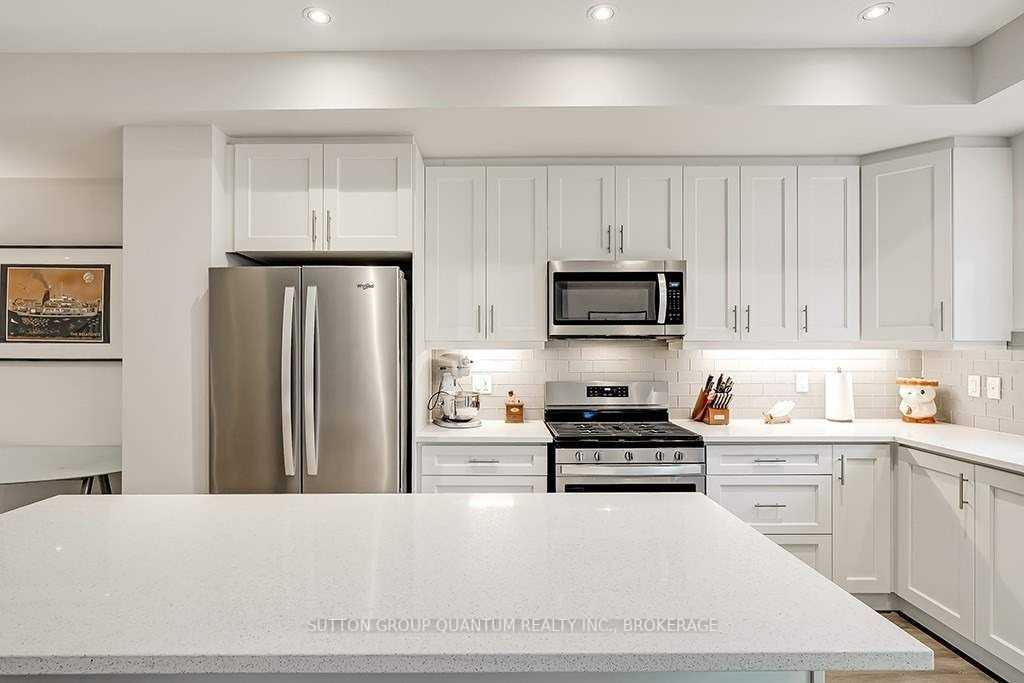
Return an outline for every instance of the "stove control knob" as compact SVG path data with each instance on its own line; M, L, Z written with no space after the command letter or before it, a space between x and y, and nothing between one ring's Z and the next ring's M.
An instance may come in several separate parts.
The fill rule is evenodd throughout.
M593 455L593 457L595 461L599 461L600 459L600 453L599 451L595 451Z
M634 457L632 452L627 450L624 454L624 458L627 462L632 461Z
M683 459L683 453L679 451L675 451L674 454L674 460L679 461Z
M583 457L583 455L581 451L576 451L575 454L575 459L578 461L582 461Z
M664 453L661 451L656 451L655 456L656 460L661 461L664 459Z

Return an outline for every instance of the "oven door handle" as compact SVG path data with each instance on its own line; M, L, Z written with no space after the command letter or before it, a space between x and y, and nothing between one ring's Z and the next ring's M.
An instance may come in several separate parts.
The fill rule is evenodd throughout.
M659 301L657 317L657 323L662 325L666 324L668 303L667 279L665 273L658 273L657 277L659 297Z
M638 465L585 465L561 464L559 468L559 476L605 476L623 478L648 476L671 476L704 475L704 464Z

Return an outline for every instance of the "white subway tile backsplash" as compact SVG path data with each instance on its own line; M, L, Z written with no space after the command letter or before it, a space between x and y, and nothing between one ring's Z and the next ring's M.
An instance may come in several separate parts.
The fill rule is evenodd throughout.
M955 351L925 351L922 355L923 376L938 380L940 384L937 394L938 418L963 425L1014 433L1024 434L1024 351L999 349L991 350L974 349ZM967 396L967 376L971 374L981 375L983 390L986 375L1002 377L1003 389L1002 399L996 400Z

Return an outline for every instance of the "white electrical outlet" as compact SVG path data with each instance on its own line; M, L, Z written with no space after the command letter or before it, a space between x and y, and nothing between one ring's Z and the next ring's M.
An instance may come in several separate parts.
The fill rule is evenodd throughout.
M796 383L795 391L798 393L805 393L809 392L809 375L805 372L798 372L795 376L795 385Z
M490 374L482 374L472 373L472 391L482 394L492 394L492 379Z
M968 375L967 382L967 393L969 397L980 397L981 393L981 380L980 375Z
M1001 377L986 377L986 392L987 398L997 400L1001 399Z

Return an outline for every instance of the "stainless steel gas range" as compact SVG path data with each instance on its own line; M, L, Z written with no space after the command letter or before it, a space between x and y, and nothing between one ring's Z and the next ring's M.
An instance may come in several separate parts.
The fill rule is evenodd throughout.
M546 386L545 421L554 438L553 451L552 491L562 492L705 492L705 451L702 436L669 422L667 382L586 382L548 382Z

